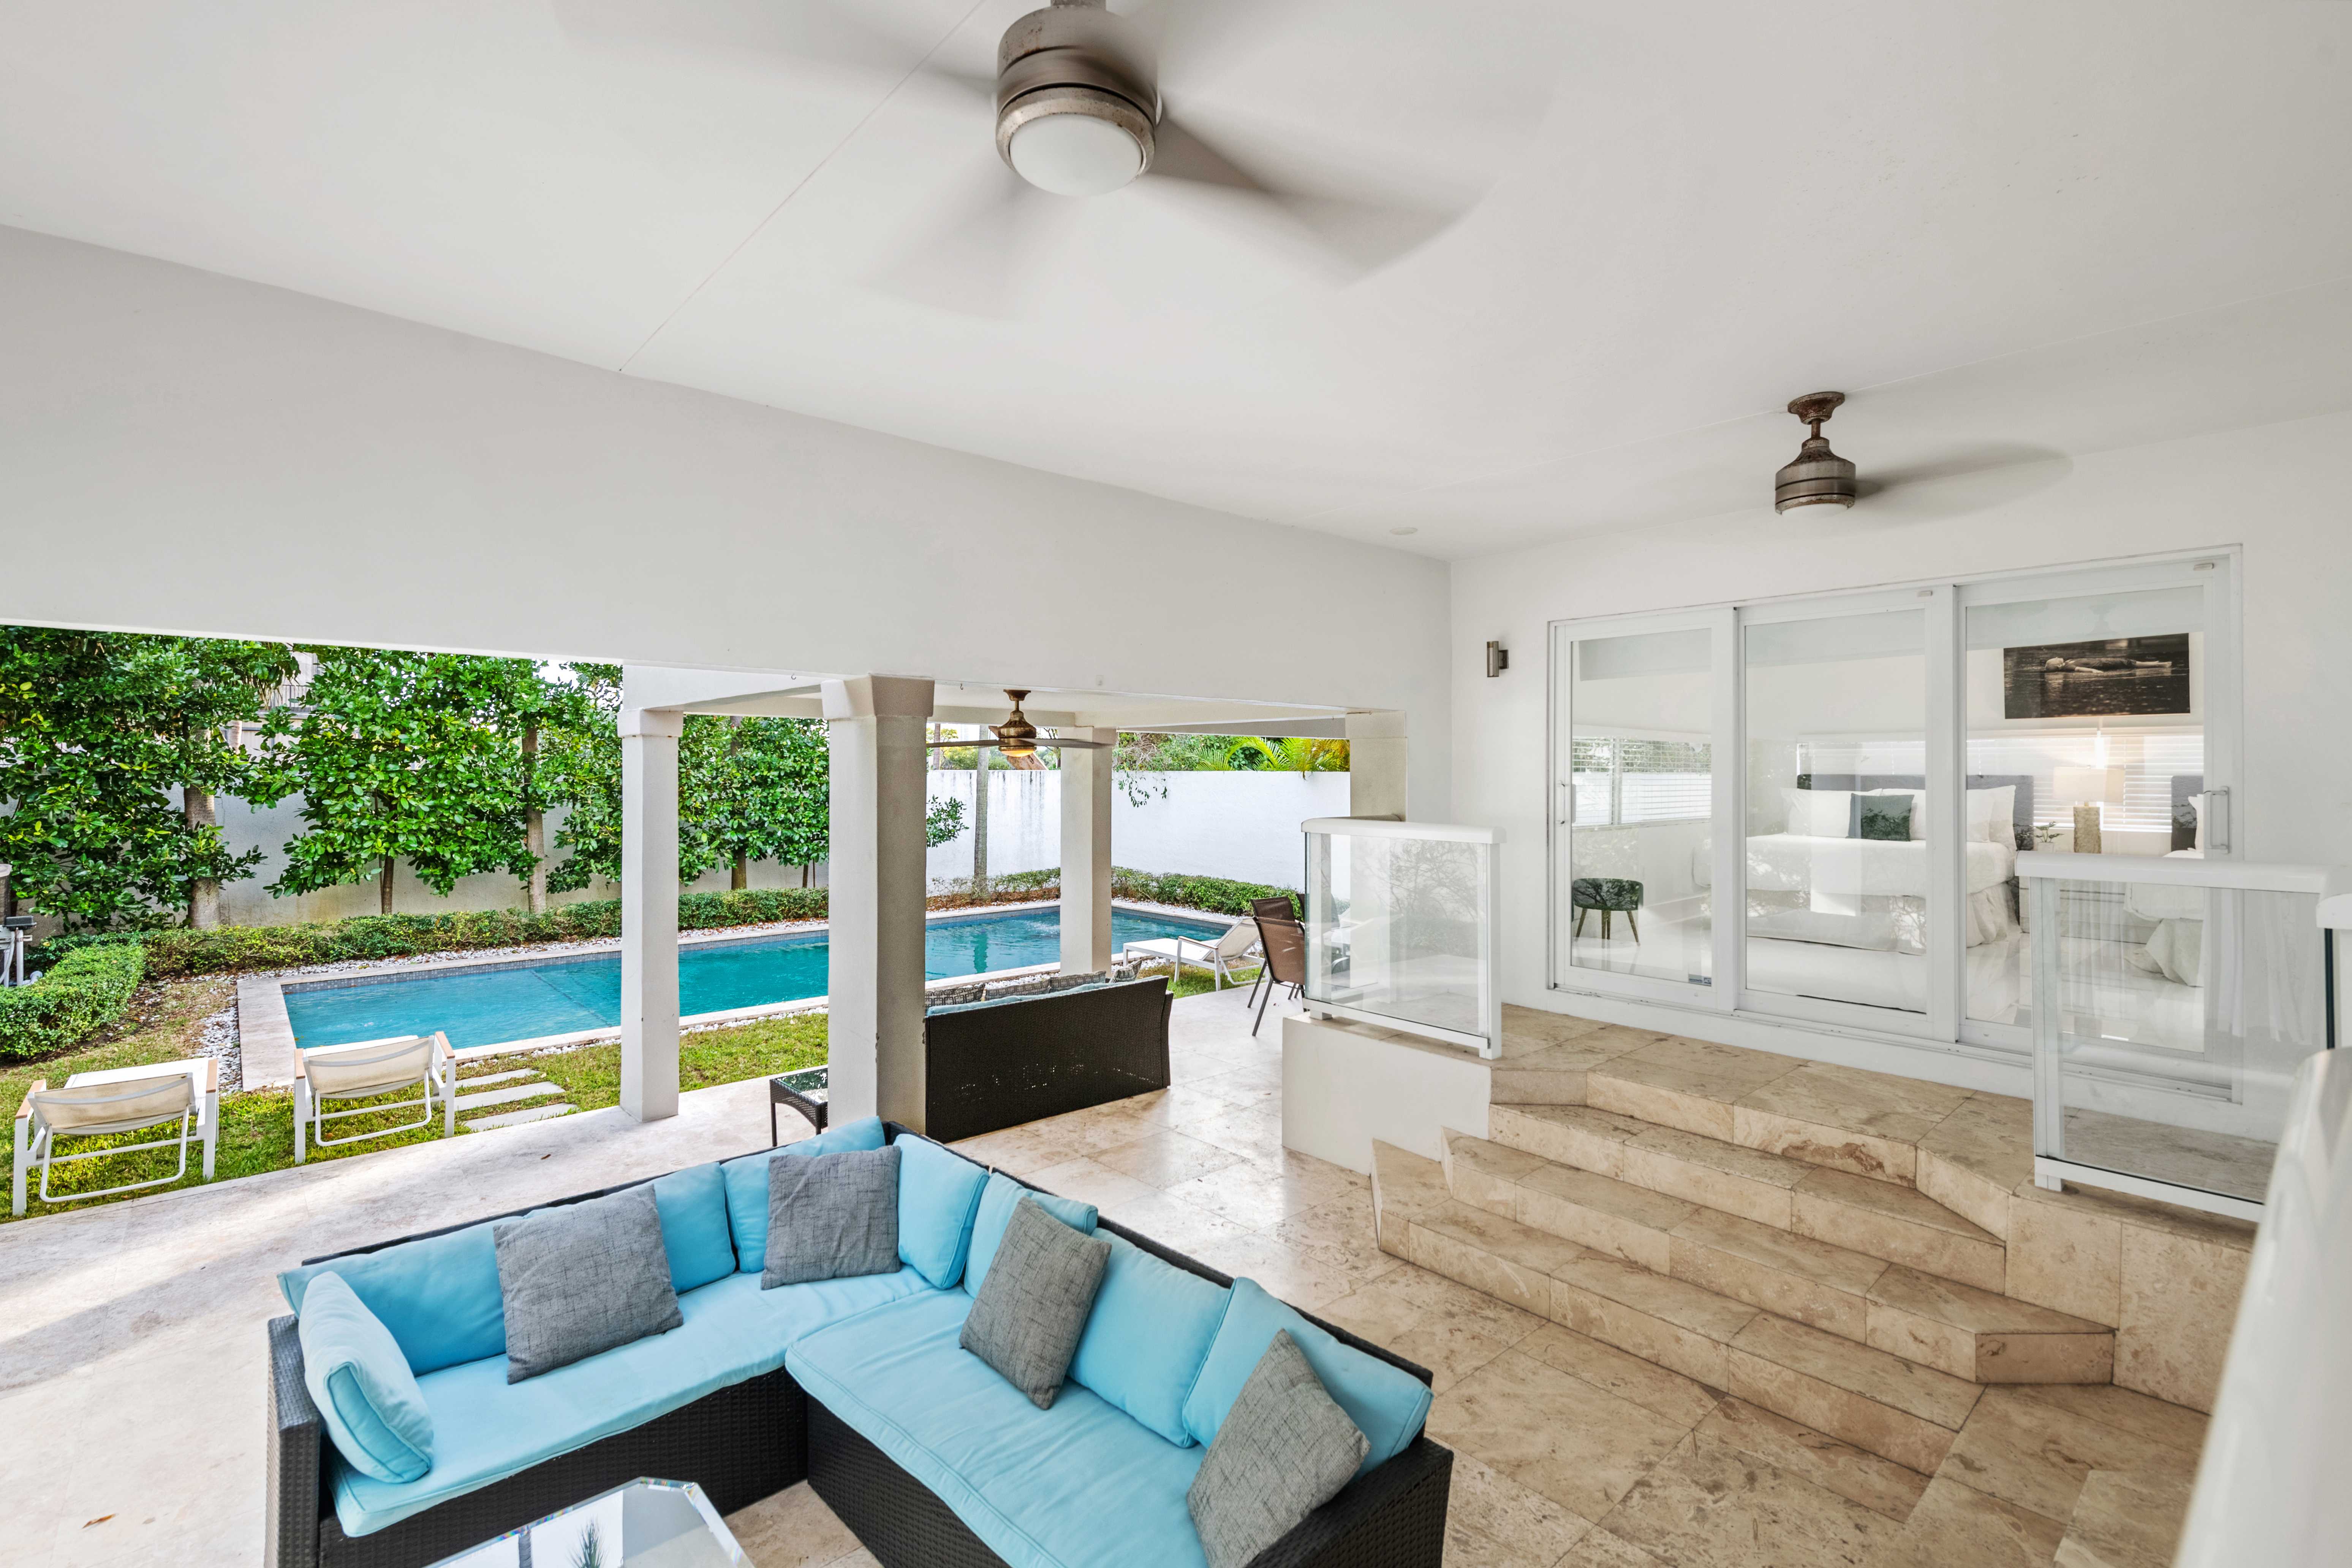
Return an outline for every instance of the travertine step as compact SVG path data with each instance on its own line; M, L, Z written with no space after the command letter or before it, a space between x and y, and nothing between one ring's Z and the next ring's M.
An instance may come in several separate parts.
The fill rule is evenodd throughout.
M528 1100L561 1095L564 1090L558 1084L542 1081L485 1091L478 1093L458 1093L455 1102L457 1112L462 1115L471 1111Z
M1416 1264L1923 1473L1937 1469L1981 1391L1978 1384L1783 1318L1712 1291L1590 1249L1454 1198L1436 1163L1375 1144L1374 1199L1381 1246Z
M1464 1202L1553 1236L1802 1323L1976 1382L2106 1382L2113 1373L2113 1334L2107 1327L1925 1273L1794 1230L1783 1230L1466 1134L1448 1132L1444 1166L1448 1191Z
M1995 1292L2006 1286L2006 1249L2002 1239L1916 1190L1605 1111L1576 1106L1497 1104L1490 1107L1489 1128L1493 1143L1629 1185Z

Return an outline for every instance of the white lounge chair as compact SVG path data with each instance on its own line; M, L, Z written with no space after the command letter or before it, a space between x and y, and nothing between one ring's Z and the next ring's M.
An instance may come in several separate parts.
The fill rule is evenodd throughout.
M34 1082L15 1116L12 1213L20 1217L26 1211L28 1170L39 1167L38 1195L44 1203L64 1203L174 1183L184 1176L191 1139L201 1143L203 1179L214 1178L218 1127L218 1061L206 1057L73 1075L61 1088L50 1089L45 1081ZM52 1166L177 1145L179 1164L173 1175L88 1192L53 1195L48 1188ZM58 1153L58 1139L105 1136L164 1125L179 1123L177 1136L64 1155Z
M1181 936L1134 941L1123 946L1121 957L1129 961L1153 959L1171 962L1171 985L1186 963L1212 969L1216 989L1233 978L1232 967L1256 948L1259 936L1253 921L1238 921L1214 942Z
M294 1079L296 1163L305 1162L309 1145L327 1147L369 1140L431 1125L436 1095L441 1102L444 1135L455 1135L455 1054L442 1031L427 1035L398 1037L299 1051ZM411 1106L422 1107L419 1121L337 1138L326 1136L326 1121L404 1109ZM421 1098L334 1111L325 1109L328 1101L371 1099L411 1086L421 1086Z

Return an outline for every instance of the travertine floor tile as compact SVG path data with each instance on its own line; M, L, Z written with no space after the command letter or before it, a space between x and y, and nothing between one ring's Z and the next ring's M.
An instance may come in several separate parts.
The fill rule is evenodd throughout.
M1095 1157L1100 1165L1156 1188L1162 1188L1227 1167L1245 1156L1171 1129L1151 1133L1135 1141L1101 1151Z
M728 1517L726 1522L751 1562L760 1568L824 1568L861 1549L856 1538L804 1481L761 1500Z
M1699 1422L1716 1407L1722 1396L1719 1391L1572 1330L1551 1323L1525 1337L1516 1347L1520 1351L1666 1418L1689 1426Z
M2047 1568L2053 1562L2063 1530L2056 1522L1940 1476L1929 1485L1917 1508L1894 1540L1875 1550L1867 1568Z
M2096 1469L2086 1478L2055 1557L2056 1568L2170 1568L2191 1495L2192 1479L2184 1475Z
M1106 1166L1087 1156L1072 1159L1026 1174L1024 1179L1049 1192L1108 1210L1119 1204L1154 1196L1158 1189Z
M1589 1531L1556 1568L1665 1568L1663 1560L1628 1542L1598 1526Z
M2038 1397L2044 1389L2000 1387L1988 1390L1953 1445L1941 1473L1979 1491L2062 1523L2071 1516L2084 1479L2095 1469L2174 1473L2193 1473L2197 1455Z
M1766 1563L1817 1564L1822 1568L1859 1568L1875 1543L1893 1538L1899 1527L1886 1517L1769 1464L1758 1464L1738 1450L1690 1441L1637 1481L1600 1523L1608 1531L1684 1568L1745 1568Z
M1591 1522L1471 1456L1458 1453L1454 1461L1448 1506L1448 1522L1472 1530L1517 1560L1550 1567L1591 1529Z
M1686 1428L1517 1351L1506 1353L1434 1402L1429 1424L1432 1437L1475 1457L1581 1517L1605 1514L1646 1470L1675 1448Z
M1789 1472L1899 1523L1909 1517L1930 1478L1738 1399L1727 1397L1694 1429L1694 1439L1702 1447L1718 1444Z

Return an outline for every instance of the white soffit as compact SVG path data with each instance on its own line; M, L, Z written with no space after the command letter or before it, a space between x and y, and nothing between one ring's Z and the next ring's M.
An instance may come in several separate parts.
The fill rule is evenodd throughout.
M910 72L924 58L982 74L1019 0L486 0L432 7L371 0L83 0L0 12L0 222L248 277L590 362L1205 505L1444 555L1749 507L1796 441L1786 398L1823 386L1857 394L1830 428L1865 472L2003 473L2030 486L2088 451L2352 405L2352 6L2336 0L2159 7L2137 4L1647 7L1507 0L1467 10L1423 0L1162 0L1233 43L1169 61L1171 111L1209 118L1255 152L1281 143L1470 208L1462 221L1382 271L1342 284L1304 246L1249 244L1219 202L1149 182L1095 202L1059 202L1003 268L961 218L1000 177L985 112Z

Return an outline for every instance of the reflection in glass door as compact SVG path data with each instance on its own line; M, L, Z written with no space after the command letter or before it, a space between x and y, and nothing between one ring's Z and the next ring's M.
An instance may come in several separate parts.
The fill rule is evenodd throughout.
M2209 632L2209 601L2226 615L2226 561L2101 571L2068 580L1972 586L1963 591L1969 834L2019 849L2193 860L2228 852L2228 781L2208 768L2207 725L2217 643ZM2179 1035L2202 1016L2203 894L2192 889L2067 881L2058 895L2056 940L2072 981L2071 1004L2097 1014L2109 1039ZM1970 1038L2023 1051L2032 993L2032 910L2019 898L2013 875L1994 886L1970 881L1963 997Z
M1751 621L1742 628L1745 698L1745 988L1748 994L1926 1014L1930 1007L1930 938L1947 914L1934 906L1937 885L1927 748L1927 615L1924 609L1895 609L1811 618Z
M1559 909L1566 968L1587 975L1612 974L1687 987L1712 985L1715 631L1701 625L1573 639L1560 648L1566 742L1562 782L1566 862Z

